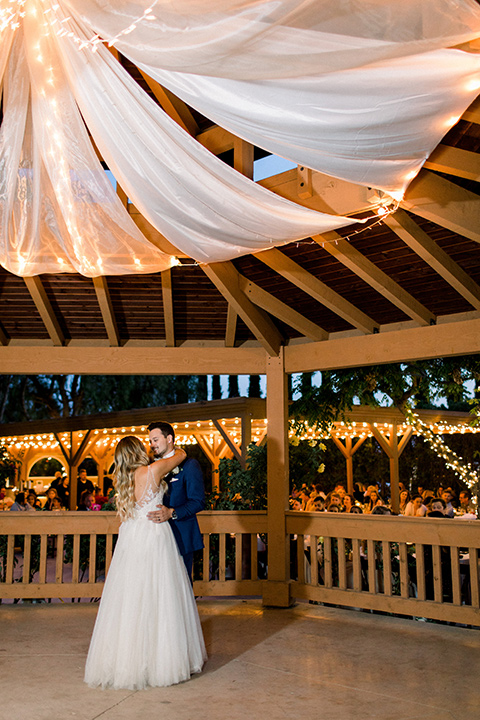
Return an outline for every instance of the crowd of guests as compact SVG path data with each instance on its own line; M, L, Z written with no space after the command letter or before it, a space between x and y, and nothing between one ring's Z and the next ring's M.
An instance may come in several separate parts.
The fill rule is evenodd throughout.
M294 486L290 498L290 509L298 511L393 515L394 513L387 499L382 497L377 485L366 485L357 481L353 494L347 494L344 483L338 483L332 492L325 494L320 484L309 486L305 483L299 488ZM463 489L459 492L457 498L451 487L438 486L435 491L427 489L419 485L416 492L411 492L404 483L399 482L400 500L399 515L418 517L428 517L447 518L462 517L466 519L476 519L476 509L469 489Z
M45 498L38 494L32 489L23 492L18 492L15 497L15 501L7 508L4 497L0 497L0 501L4 504L4 508L13 511L61 511L70 509L70 493L68 477L57 471L53 480L46 492ZM77 496L76 511L83 511L100 510L109 498L88 478L86 469L81 469L78 474L77 481ZM111 482L109 478L105 482L111 486ZM104 492L108 493L108 486Z

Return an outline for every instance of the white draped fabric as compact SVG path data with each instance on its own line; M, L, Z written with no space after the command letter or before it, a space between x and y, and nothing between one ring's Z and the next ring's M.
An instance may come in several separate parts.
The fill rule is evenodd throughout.
M157 271L170 267L172 260L145 239L116 196L93 150L88 132L126 193L152 225L182 252L204 263L224 260L348 225L351 219L318 213L274 195L228 167L188 135L151 100L100 42L105 38L158 81L208 117L255 145L327 174L387 191L398 199L433 148L479 92L480 57L467 49L450 49L452 45L469 42L480 33L480 8L474 0L255 0L251 3L238 0L152 0L149 6L139 0L27 0L16 5L9 0L0 0L0 77L4 82L4 117L0 131L0 264L19 276L43 272L76 271L88 276Z
M96 53L76 51L72 38L67 35L57 40L62 49L62 59L84 118L105 160L121 185L145 217L177 247L197 260L206 262L222 260L350 224L352 220L315 212L277 196L238 173L201 146L159 108L102 45ZM80 32L79 26L69 21L66 26Z
M290 160L335 177L384 190L398 199L439 141L477 95L480 84L480 57L463 51L442 49L480 34L480 7L471 0L411 0L374 2L318 0L280 0L276 2L213 2L206 0L178 0L174 3L154 3L148 18L135 22L146 8L143 2L106 3L99 0L66 0L71 8L89 22L94 31L108 39L117 37L122 29L132 29L114 42L118 49L155 79L206 116L247 141Z

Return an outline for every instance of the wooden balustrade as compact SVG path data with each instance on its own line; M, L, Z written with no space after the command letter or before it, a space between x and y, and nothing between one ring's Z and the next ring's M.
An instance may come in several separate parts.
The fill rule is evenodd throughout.
M59 512L55 513L0 513L0 599L71 598L95 598L101 595L105 576L108 571L119 527L118 519L113 512ZM267 570L266 551L258 550L260 534L266 537L267 527L266 512L204 512L199 515L200 527L204 536L205 548L194 569L196 595L260 595Z
M286 512L286 531L290 538L290 572L293 597L405 615L422 617L480 626L479 558L480 524L476 521ZM96 598L100 596L120 525L116 515L108 512L63 513L0 513L0 599ZM208 512L198 515L206 548L196 559L194 569L194 591L197 596L262 596L268 579L267 551L264 544L268 537L268 521L266 512ZM269 547L270 561L277 548Z
M480 524L476 521L386 516L368 516L286 512L287 531L290 535L290 565L293 584L292 594L298 598L320 601L347 606L480 626L479 593L479 572Z

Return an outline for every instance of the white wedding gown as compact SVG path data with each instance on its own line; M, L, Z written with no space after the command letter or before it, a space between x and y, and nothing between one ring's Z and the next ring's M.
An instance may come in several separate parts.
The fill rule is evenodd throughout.
M185 566L168 522L158 524L148 520L145 515L162 501L163 491L150 486L140 501L135 504L134 516L121 523L118 539L105 584L87 658L84 680L92 687L123 689L140 689L150 686L169 686L189 679L191 674L200 672L206 659L206 651L194 596Z

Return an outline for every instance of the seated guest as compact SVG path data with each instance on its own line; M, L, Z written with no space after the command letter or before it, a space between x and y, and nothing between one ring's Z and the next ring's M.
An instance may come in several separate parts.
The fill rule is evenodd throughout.
M290 509L296 511L301 511L303 510L302 503L297 499L291 498L290 501Z
M437 511L443 513L441 514L445 516L446 504L443 498L439 498L433 497L429 502L427 507L428 507L429 512L433 512Z
M392 514L389 508L385 506L376 505L378 506L374 507L371 513L373 515L390 515Z
M443 492L441 496L444 501L446 506L444 512L445 516L450 517L454 517L455 511L452 503L453 497L453 493L450 488L446 488Z
M327 512L331 512L340 513L340 507L339 505L335 503L332 503L328 506L327 511Z
M407 504L411 501L411 496L408 490L405 489L400 492L400 503L399 510L400 514L404 515Z
M433 498L430 502L428 508L427 517L445 517L445 513L446 505L445 501L441 498Z
M324 512L325 508L325 502L323 498L324 497L318 496L316 497L313 509L316 512Z
M43 508L44 511L51 511L53 507L53 499L57 497L58 497L57 491L53 488L50 487L47 491L47 498Z
M404 515L407 516L424 517L427 512L427 507L423 503L423 497L419 494L415 494L412 499L407 505L405 509Z
M27 504L29 509L36 511L40 511L42 509L39 501L37 495L34 490L29 490L26 497Z
M346 494L346 492L345 487L343 483L337 483L334 489L334 492L338 494L343 500L343 498Z
M342 500L339 494L333 491L332 490L327 496L325 500L325 506L328 508L331 504L335 504L339 506L339 509L342 503Z
M82 493L79 505L77 507L77 511L91 511L94 503L94 495L90 491L86 490Z
M384 503L377 490L378 489L371 487L368 498L366 501L364 509L364 513L371 514L374 508L380 506L384 505Z
M356 504L355 503L355 499L353 495L349 494L345 494L343 498L343 506L342 511L345 512L350 512L351 507Z
M354 505L350 508L349 513L356 514L363 514L363 512L362 508L358 505Z
M471 500L471 494L469 490L462 490L459 494L459 505L456 512L457 515L472 514L476 514L476 509Z
M53 500L51 511L61 511L65 509L62 504L60 499L57 495Z
M10 511L27 511L32 509L27 505L24 492L18 492L15 498L15 502L10 506Z

